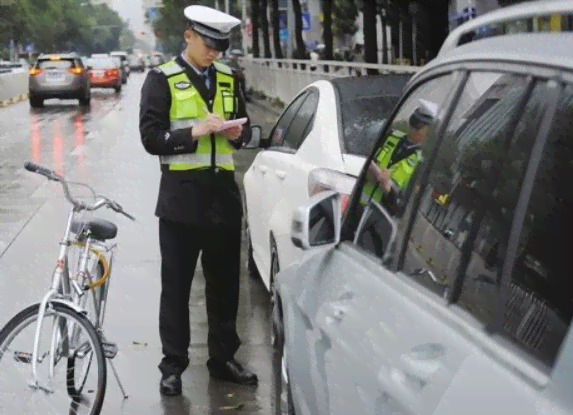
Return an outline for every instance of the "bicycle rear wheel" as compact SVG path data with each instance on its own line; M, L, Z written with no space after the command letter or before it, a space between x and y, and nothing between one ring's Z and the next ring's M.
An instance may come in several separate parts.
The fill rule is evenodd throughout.
M56 414L67 413L93 415L99 415L103 405L107 381L107 373L105 357L99 336L93 326L86 317L76 312L68 306L58 303L50 303L46 311L42 328L49 331L42 334L38 357L38 366L39 388L29 386L32 379L32 354L34 343L34 337L39 315L39 304L32 305L19 313L0 331L0 407L3 413L31 413ZM67 387L69 380L66 364L71 356L76 356L76 365L80 357L85 358L88 367L86 376L82 379L81 392L71 395ZM54 379L48 383L50 349L51 340L55 340L54 367ZM52 406L47 402L39 402L39 399L48 397L53 402ZM68 335L73 332L77 334L72 337ZM16 363L13 369L8 365ZM52 317L55 323L49 324Z

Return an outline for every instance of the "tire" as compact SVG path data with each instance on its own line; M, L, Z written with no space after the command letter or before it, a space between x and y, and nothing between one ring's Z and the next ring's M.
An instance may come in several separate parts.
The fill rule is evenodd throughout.
M254 259L253 253L253 249L250 234L247 217L245 213L244 229L245 235L245 239L247 246L247 269L249 276L256 279L260 279L260 274Z
M280 300L277 300L276 307L271 312L271 331L275 333L272 339L272 361L271 390L272 392L271 413L275 415L284 415L284 409L286 409L286 414L291 415L295 415L293 399L291 386L289 380L288 368L285 367L286 363L286 359L284 355L285 340L284 335L284 330ZM283 393L286 392L286 402L283 402Z
M90 415L99 415L103 405L107 383L107 370L104 352L98 335L93 326L86 317L76 312L68 306L58 303L50 303L51 308L59 314L65 315L68 318L72 319L86 331L90 339L95 347L94 352L98 373L98 382L97 391L94 397L94 403ZM9 337L11 333L17 329L28 320L39 314L40 304L35 304L20 312L8 322L0 332L0 350L5 348L4 344ZM74 394L76 387L70 388L73 378L68 371L66 382L67 384L67 391L71 399L77 398L79 394Z
M79 102L80 106L85 107L89 107L91 103L91 92L87 91L84 97L79 98Z
M35 97L36 96L29 96L29 101L31 108L39 108L43 107L44 101L43 99Z

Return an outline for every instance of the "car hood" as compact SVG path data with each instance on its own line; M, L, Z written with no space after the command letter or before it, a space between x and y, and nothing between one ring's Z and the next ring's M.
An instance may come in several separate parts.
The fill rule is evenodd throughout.
M343 158L345 173L352 176L357 177L359 176L365 162L366 158L362 156L351 155L346 153Z

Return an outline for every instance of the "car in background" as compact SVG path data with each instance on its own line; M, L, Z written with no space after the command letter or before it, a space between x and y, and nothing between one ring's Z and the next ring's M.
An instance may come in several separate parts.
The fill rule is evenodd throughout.
M122 83L126 85L128 78L130 74L130 69L128 59L128 53L124 51L114 51L110 53L110 57L115 57L120 59L122 68Z
M260 142L260 150L244 176L244 203L247 221L245 225L248 244L249 266L252 273L258 272L268 289L272 289L274 276L278 270L278 264L284 267L301 257L302 251L292 243L289 232L293 212L301 205L307 202L315 195L326 190L336 190L348 197L380 130L396 104L404 87L411 75L391 74L367 77L350 77L318 81L303 89L286 108L272 129L269 137ZM252 142L248 148L252 148L256 143Z
M143 57L144 56L131 55L129 58L129 62L130 70L136 72L144 72L146 67L145 61Z
M41 54L29 71L29 101L32 108L41 107L46 99L58 98L61 99L78 99L81 106L89 106L91 98L91 92L89 79L87 71L80 57L76 54Z
M114 88L116 93L121 92L123 82L122 81L122 73L123 69L119 58L111 57L103 57L101 58L92 58L87 61L88 70L90 83L92 88Z
M156 52L150 55L150 67L153 68L154 68L164 63L165 61L163 54Z
M448 35L438 56L412 77L395 109L373 142L346 209L341 205L345 195L336 190L319 193L295 212L289 237L306 255L277 274L272 298L272 414L347 415L396 414L403 415L506 414L535 415L572 414L571 386L573 382L573 303L572 298L573 190L569 182L573 174L573 35L567 31L523 32L521 23L573 15L572 1L525 2L485 14L458 27ZM408 138L423 139L420 158L411 165L408 184L391 197L373 197L371 189L387 180L370 172L392 131L405 129ZM433 101L439 108L434 124L422 130L410 130L407 122L420 100ZM276 207L272 203L261 207L271 214ZM452 231L452 238L444 237L443 230ZM266 174L274 177L271 167Z

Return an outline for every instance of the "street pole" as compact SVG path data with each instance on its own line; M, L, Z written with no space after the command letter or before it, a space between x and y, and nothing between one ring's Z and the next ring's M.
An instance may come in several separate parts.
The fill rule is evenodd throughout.
M215 9L220 10L219 5L219 1L217 0L215 0Z
M287 28L288 32L287 49L287 59L292 59L293 53L293 39L295 31L295 21L294 12L292 4L292 1L287 1Z
M225 13L230 14L229 5L229 0L225 0Z
M243 53L245 57L248 53L248 45L246 37L246 33L247 11L247 0L242 0L242 39Z

